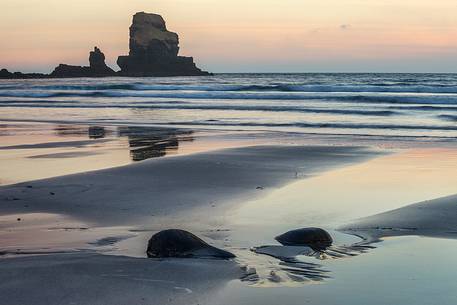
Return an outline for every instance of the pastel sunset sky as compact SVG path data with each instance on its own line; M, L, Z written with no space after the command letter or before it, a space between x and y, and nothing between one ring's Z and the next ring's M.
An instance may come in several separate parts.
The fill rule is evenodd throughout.
M118 55L128 54L128 29L133 14L138 11L158 13L165 18L169 30L176 32L180 35L181 55L192 55L200 67L215 72L457 72L457 0L225 0L4 0L0 0L0 66L12 70L48 72L59 63L87 65L88 53L95 45L100 47L107 57L108 64L117 69L116 60Z

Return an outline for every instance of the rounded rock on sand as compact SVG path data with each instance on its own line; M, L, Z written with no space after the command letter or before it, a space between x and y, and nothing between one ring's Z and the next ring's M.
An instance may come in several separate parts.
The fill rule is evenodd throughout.
M152 236L148 243L147 254L149 258L169 258L173 257L178 258L210 258L225 259L234 258L235 255L227 251L219 249L210 245L195 235L187 231L176 229L167 229L169 230L164 230L157 233Z
M333 240L329 233L321 228L310 227L308 228L302 228L294 230L289 231L274 238L281 244L287 246L308 246L315 250L320 250L325 249L332 244Z

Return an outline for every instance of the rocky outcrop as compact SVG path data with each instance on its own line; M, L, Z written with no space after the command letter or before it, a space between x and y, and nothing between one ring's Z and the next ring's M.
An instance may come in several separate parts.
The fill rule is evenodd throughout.
M91 76L90 69L89 67L80 66L76 66L64 64L59 64L53 71L50 75L51 77L60 78L84 77L86 77Z
M154 76L190 76L209 75L209 73L201 70L196 67L192 57L178 56L179 48L179 39L177 34L167 30L164 19L160 15L141 12L133 15L133 22L130 28L130 39L129 46L130 50L128 56L119 56L117 62L122 71L116 72L105 64L105 55L96 47L90 53L89 60L90 66L78 66L61 64L55 68L51 74L29 73L16 72L12 73L5 69L0 70L0 79L43 78L64 78L87 77L127 76L131 77Z
M102 53L98 47L94 47L94 51L90 51L89 61L91 72L96 76L110 76L115 74L115 71L106 65L105 61L105 57L104 53Z
M207 75L208 73L202 71L196 67L192 57L188 57L178 56L179 48L179 39L176 33L168 31L164 20L160 15L141 12L135 14L130 29L129 56L119 56L117 62L121 70L120 74L128 76L176 76Z
M90 51L89 60L90 66L77 66L62 64L56 67L50 75L51 77L60 78L83 77L100 77L115 76L116 72L110 68L105 64L105 57L98 47L94 47L94 51Z
M35 73L30 73L14 72L10 72L6 69L1 69L0 72L0 79L28 79L45 78L49 76L47 74Z

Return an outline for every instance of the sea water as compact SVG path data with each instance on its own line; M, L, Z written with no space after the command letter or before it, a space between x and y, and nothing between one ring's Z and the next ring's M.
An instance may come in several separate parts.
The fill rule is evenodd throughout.
M314 134L388 136L452 139L457 138L457 74L217 74L213 76L161 78L128 78L9 80L0 80L0 120L40 121L74 123L185 127L195 129L265 130Z

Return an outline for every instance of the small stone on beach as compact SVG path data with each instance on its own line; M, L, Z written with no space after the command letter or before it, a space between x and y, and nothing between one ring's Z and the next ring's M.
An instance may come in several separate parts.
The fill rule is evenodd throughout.
M186 258L215 258L224 259L233 258L236 256L229 252L212 246L193 234L187 231L176 229L168 229L157 233L152 236L148 243L147 254L149 258L163 258L167 257Z
M288 246L308 246L315 250L320 250L324 249L328 247L332 244L333 240L329 233L324 230L320 228L308 227L310 228L303 228L289 231L274 238L283 245Z

